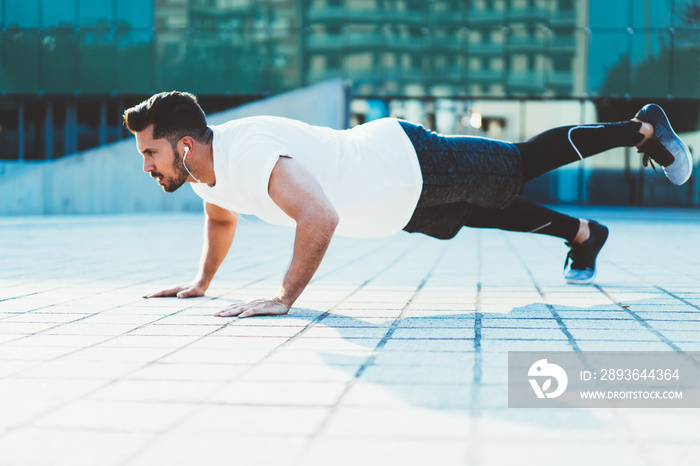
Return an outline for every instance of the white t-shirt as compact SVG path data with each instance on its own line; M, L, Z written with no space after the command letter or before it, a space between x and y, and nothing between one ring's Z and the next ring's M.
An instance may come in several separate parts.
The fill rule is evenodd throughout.
M196 194L207 202L237 213L254 215L269 223L294 226L295 222L274 203L267 192L272 170L280 156L289 156L298 161L317 179L340 218L335 234L354 237L380 237L392 235L401 230L411 218L422 190L422 176L415 149L396 119L387 118L373 121L348 130L334 130L280 117L260 116L234 120L218 126L211 126L213 133L213 153L216 182L214 187L201 183L191 183Z

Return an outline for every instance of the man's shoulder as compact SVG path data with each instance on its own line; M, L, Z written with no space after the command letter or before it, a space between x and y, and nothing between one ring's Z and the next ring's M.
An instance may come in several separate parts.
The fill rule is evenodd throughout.
M240 128L249 129L259 127L266 127L273 126L303 124L301 121L283 117L271 115L258 115L254 116L243 117L231 120L215 127L222 129L242 129Z

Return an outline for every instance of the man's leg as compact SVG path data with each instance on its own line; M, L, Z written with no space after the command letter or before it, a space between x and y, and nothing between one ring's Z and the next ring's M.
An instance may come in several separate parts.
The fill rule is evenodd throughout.
M585 221L558 212L519 196L509 205L503 209L490 209L478 207L474 207L471 215L465 226L476 228L493 228L510 231L536 233L558 237L568 241L574 241L579 234ZM586 241L586 237L581 242Z
M591 283L595 277L595 260L608 235L608 228L594 221L572 217L519 197L505 209L490 209L475 207L465 226L480 228L497 228L502 230L538 233L562 238L570 248L565 265L565 277L568 283L581 284ZM650 124L635 120L623 122L559 127L542 133L523 143L516 144L522 156L523 181L526 182L557 168L616 147L640 146L653 136L654 130Z
M525 142L515 144L521 153L523 165L523 182L526 182L552 170L568 164L617 147L625 147L640 146L653 136L654 130L650 124L636 120L630 120L623 122L568 126L551 129L532 138Z
M568 126L551 129L532 138L526 142L515 144L522 155L523 182L527 182L543 174L565 165L616 147L640 146L653 136L654 130L650 124L636 120L630 120L623 122ZM489 209L476 207L466 226L481 228L497 228L510 231L533 232L554 236L579 244L587 240L590 234L587 220L574 218L547 208L518 196L513 203L503 209Z
M622 122L560 127L544 132L523 143L516 144L521 154L523 181L527 182L545 173L565 165L616 147L636 147L644 156L644 166L652 159L664 167L664 172L672 183L679 185L688 180L692 170L692 157L687 147L674 132L663 110L655 104L649 104L639 111L634 119ZM490 209L475 207L465 226L481 228L496 228L512 231L540 233L565 239L570 249L565 266L571 264L564 274L567 282L580 284L591 283L595 277L595 263L597 255L607 239L608 229L595 221L570 217L519 197L505 209Z
M565 240L570 249L566 259L564 275L567 282L573 284L589 284L595 279L596 271L595 263L598 254L607 239L608 233L608 228L592 220L580 219L558 212L518 196L510 205L503 209L490 209L478 207L474 207L471 215L465 226L476 228L496 228L502 230L535 233L558 237Z

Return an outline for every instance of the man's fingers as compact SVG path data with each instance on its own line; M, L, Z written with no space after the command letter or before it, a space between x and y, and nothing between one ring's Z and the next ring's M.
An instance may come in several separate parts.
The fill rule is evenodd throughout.
M144 298L170 297L175 296L178 292L182 290L182 287L178 287L170 289L154 293L144 296Z
M254 316L280 315L288 313L289 308L281 302L275 299L276 300L258 300L243 304L236 304L231 306L216 313L215 316L225 317L236 316L239 318L244 318Z
M183 299L181 298L186 298L202 296L204 294L201 291L195 288L193 288L189 289L183 290L177 293L177 297Z
M219 311L214 315L216 316L223 317L227 317L239 315L240 313L244 311L244 309L242 309L240 305L236 305L235 307L230 307Z

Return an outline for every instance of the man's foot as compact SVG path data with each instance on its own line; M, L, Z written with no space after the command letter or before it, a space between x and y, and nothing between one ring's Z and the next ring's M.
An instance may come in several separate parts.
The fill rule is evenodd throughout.
M673 130L665 113L661 107L656 104L647 104L635 115L636 119L651 124L654 129L654 136L638 147L638 151L644 154L643 163L645 167L652 159L661 165L668 179L675 185L682 185L688 180L692 172L692 156L688 148ZM652 168L656 169L652 161Z
M567 256L564 268L564 277L567 283L572 284L589 284L594 281L596 274L596 258L606 241L609 233L608 228L590 219L588 223L590 231L590 235L588 239L580 244L572 242L566 243L570 250ZM568 262L571 261L570 267Z

